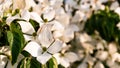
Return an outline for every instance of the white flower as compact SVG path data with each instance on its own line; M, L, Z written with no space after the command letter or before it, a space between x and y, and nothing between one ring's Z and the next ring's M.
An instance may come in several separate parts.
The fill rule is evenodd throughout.
M35 12L30 12L30 19L32 19L39 23L40 27L43 23L43 22L39 14Z
M22 29L22 32L27 34L31 34L32 35L35 31L33 27L30 22L20 21L17 22L20 24L20 25Z
M6 22L9 26L11 22L16 19L20 19L19 15L18 14L14 16L9 16L6 20Z
M76 68L88 68L88 64L84 62L83 62Z
M120 7L117 7L115 10L116 13L120 15Z
M32 41L33 42L28 43L24 49L25 50L31 54L32 56L37 57L37 59L40 63L45 64L52 56L54 54L60 51L62 47L60 46L62 46L62 42L60 40L56 40L53 44L49 45L48 49L47 47L45 52L43 49L45 48L42 49L41 45L36 42Z
M58 53L53 56L57 59L58 64L60 64L65 67L66 67L66 68L70 66L70 63L72 63L78 60L78 57L75 53L71 52L67 52L63 54Z
M51 6L56 9L61 8L62 3L63 5L63 0L49 0L50 4L50 6ZM56 5L57 5L57 6L56 7Z
M25 9L30 9L31 7L35 7L36 5L34 1L35 0L25 0Z
M67 26L69 25L70 21L70 16L64 13L64 11L62 11L64 9L59 9L60 11L56 11L57 14L56 15L55 19L60 22L61 22L62 25Z
M48 23L53 24L52 28L50 29L53 31L53 35L55 39L56 39L60 38L63 34L63 32L65 28L59 21L54 20L54 21Z
M115 53L111 55L111 58L113 62L117 62L115 61L120 62L120 54L119 53Z
M116 1L112 3L110 7L111 10L115 10L118 6L119 8L119 3Z
M54 39L51 32L52 24L46 24L42 26L41 27L38 31L37 33L39 42L40 42L43 47L49 47L50 45L54 40Z
M74 38L74 33L75 31L79 31L79 29L76 25L72 24L70 25L67 26L69 27L66 27L64 31L62 36L62 40L65 42L68 42Z
M24 50L25 50L30 53L33 57L37 57L37 56L41 55L42 51L42 47L36 42L34 41L29 42L25 47Z
M32 56L37 57L37 59L40 63L45 64L52 56L54 54L60 51L62 47L62 43L63 45L62 41L58 40L59 39L54 39L51 32L51 25L50 24L46 24L44 25L38 30L37 35L38 35L35 41L37 42L31 41L33 42L28 43L24 49L25 50L29 52Z
M111 54L113 54L117 52L117 45L116 44L112 42L112 44L111 42L108 46L108 52Z
M43 64L44 64L51 58L53 54L57 53L61 50L62 46L63 43L59 40L56 40L52 45L51 44L49 48L48 46L48 49L41 55L37 57L37 60Z
M17 22L20 24L20 25L24 36L26 41L33 40L35 37L32 35L35 33L35 29L33 27L30 22L20 21Z
M95 64L94 68L105 68L103 64L99 61Z
M72 17L72 22L79 22L83 20L84 21L86 19L85 14L86 13L84 13L79 10L77 11L76 12L73 18Z
M0 55L0 68L4 68L5 65L7 61L7 59L6 61L7 57L3 55Z
M24 9L25 7L25 0L13 0L13 9Z
M0 68L4 68L8 60L8 58L6 58L11 55L10 52L11 54L10 47L8 46L2 46L4 47L0 47ZM9 56L7 56L7 55L8 55ZM10 61L10 60L9 59L9 61Z
M43 18L48 20L48 21L52 20L55 16L55 10L52 8L50 8L44 12L43 13Z
M27 21L29 21L30 17L30 12L27 10L23 10L21 13L21 18Z
M107 59L108 57L108 52L106 51L98 51L96 55L96 59L97 58L103 61Z
M84 43L92 40L90 36L86 33L81 33L79 37L81 43Z
M86 55L83 61L78 67L79 68L89 68L87 67L92 68L93 65L95 61L95 58L90 56L91 55Z

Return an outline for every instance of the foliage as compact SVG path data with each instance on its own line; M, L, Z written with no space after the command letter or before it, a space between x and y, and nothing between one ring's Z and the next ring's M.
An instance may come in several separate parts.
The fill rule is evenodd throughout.
M97 31L101 37L105 40L109 42L114 42L112 41L117 42L120 44L119 39L120 41L120 35L119 37L120 31L117 26L118 22L119 24L120 19L119 15L113 11L108 9L107 7L105 10L101 10L94 12L92 16L87 20L85 26L85 30L88 34L92 35L96 33L94 32Z

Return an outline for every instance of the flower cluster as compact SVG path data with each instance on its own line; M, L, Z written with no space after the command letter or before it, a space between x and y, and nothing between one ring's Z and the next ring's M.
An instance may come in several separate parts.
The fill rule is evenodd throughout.
M119 34L119 27L120 29L119 22L120 10L119 1L109 0L0 0L0 54L0 68L119 68L120 59L119 46L120 39Z

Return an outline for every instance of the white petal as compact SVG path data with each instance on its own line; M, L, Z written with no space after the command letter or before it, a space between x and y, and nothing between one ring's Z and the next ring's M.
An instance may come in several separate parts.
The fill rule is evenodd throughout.
M97 62L94 67L95 68L105 68L103 64L101 62Z
M13 2L13 7L12 5L13 9L24 9L25 7L25 0L12 0Z
M47 24L43 25L41 29L38 30L38 39L44 48L45 47L49 47L51 43L52 43L54 39L51 32L51 25L50 24Z
M108 52L111 54L113 54L117 52L117 48L116 43L110 43L108 46Z
M46 52L41 55L37 57L37 59L40 63L45 64L52 56L52 55Z
M98 0L102 3L104 3L108 1L109 0Z
M21 13L21 18L27 21L29 21L30 17L30 14L28 10L23 10Z
M57 39L61 37L62 37L63 33L63 31L59 31L61 30L57 31L54 31L53 34L54 38Z
M60 22L56 21L51 21L53 22L49 22L53 24L52 30L58 30L63 31L64 29L64 27Z
M6 56L2 55L0 55L0 68L4 68L5 64L6 64L8 59L7 58Z
M106 60L108 57L108 52L106 51L98 51L96 54L96 58L100 59L101 60Z
M57 20L63 24L64 26L68 26L70 22L70 17L66 14L61 14L57 16L56 15L56 20Z
M76 68L88 68L88 64L84 62L83 62Z
M45 17L43 18L48 20L48 21L52 20L55 16L55 11L53 10L51 11L46 12L48 13L44 13L43 17Z
M54 54L58 52L62 49L63 42L59 40L56 40L48 49L47 51L50 53Z
M69 62L74 62L78 60L78 58L77 54L76 54L72 52L67 52L69 53L65 53L65 58L68 59Z
M26 35L24 34L25 41L28 41L33 40L33 36Z
M16 19L20 19L21 18L17 15L16 15L12 17L8 17L6 20L6 21L9 26L11 22Z
M56 59L58 64L60 64L61 56L61 54L59 53L57 53L53 55Z
M70 25L65 29L64 33L62 41L63 39L65 42L69 42L70 40L74 38L74 33L75 31L79 31L79 28L75 25Z
M24 49L25 50L31 54L32 56L36 57L40 55L41 55L42 51L42 49L39 44L33 41L32 41L28 43Z
M36 12L31 12L30 14L30 18L36 21L37 22L41 25L42 24L42 20L39 14L35 13Z
M92 40L90 36L86 33L81 33L79 37L81 43L88 42L86 41L91 41Z
M68 26L67 29L73 31L79 31L79 29L77 25L73 24L72 24Z
M66 62L66 58L65 60L63 57L61 57L60 64L66 68L67 68L71 65L70 64L67 60Z
M119 8L119 3L116 1L112 3L110 7L111 10L115 10L118 6Z
M120 15L120 7L119 7L115 9L115 12Z
M29 22L20 21L17 23L19 23L22 29L22 32L27 34L31 34L32 35L35 31L33 27Z
M25 5L26 3L25 9L30 9L30 8L35 6L36 5L34 1L35 0L25 0Z

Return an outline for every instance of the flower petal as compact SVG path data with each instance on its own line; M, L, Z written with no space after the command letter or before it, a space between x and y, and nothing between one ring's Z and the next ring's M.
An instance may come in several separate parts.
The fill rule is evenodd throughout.
M68 59L69 62L74 62L78 60L78 58L77 54L76 54L72 52L67 52L69 53L65 53L65 58Z
M68 42L74 38L74 33L75 31L79 31L79 28L75 25L70 25L65 29L64 34L62 38L62 40L65 40L63 41Z
M37 57L37 59L40 63L45 64L52 56L52 55L46 52L41 55Z
M28 41L33 40L33 36L25 35L24 33L23 37L24 35L25 41Z
M21 18L27 21L29 21L30 17L30 12L27 10L23 10L21 13Z
M35 31L33 27L29 22L20 21L17 23L19 23L22 29L22 32L27 34L31 34L32 35Z
M40 16L40 15L34 12L31 12L30 14L30 18L34 20L40 24L38 25L42 25L43 23L42 24L42 20Z
M47 51L50 53L54 54L58 52L62 49L63 42L57 39L48 49Z
M25 50L31 54L32 56L36 57L40 55L41 55L42 51L42 49L39 44L33 41L32 41L28 43L24 49Z
M48 21L52 20L55 16L55 10L47 10L46 14L45 12L44 14L43 16L45 20L46 18Z
M66 68L67 68L71 65L70 64L68 61L67 62L65 58L61 57L60 64Z
M49 24L44 24L46 25L43 25L41 29L38 30L38 39L42 45L43 47L47 47L47 49L50 45L54 40L54 39L51 32L51 26L53 25Z
M55 31L56 30L60 30L60 31L64 30L64 26L59 22L54 20L55 21L53 21L49 23L53 24L52 30Z
M103 64L101 62L97 62L94 67L95 68L105 68Z
M11 16L6 19L7 24L10 25L11 22L16 19L20 19L19 15L16 15L12 17Z

